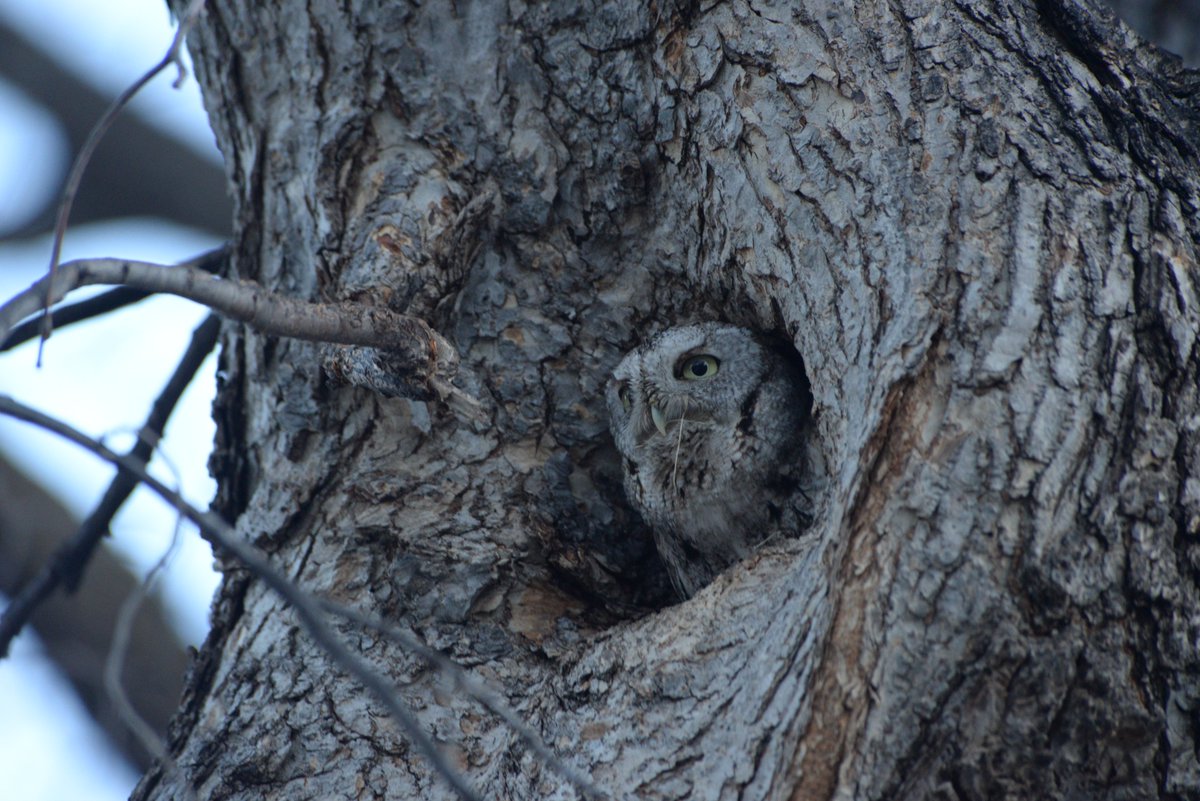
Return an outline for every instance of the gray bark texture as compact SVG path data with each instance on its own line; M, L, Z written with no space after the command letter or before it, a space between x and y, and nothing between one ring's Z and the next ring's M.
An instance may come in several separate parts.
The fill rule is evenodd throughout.
M488 422L471 422L441 406L335 385L322 370L326 347L226 329L220 374L217 507L306 590L384 616L444 651L505 697L556 751L614 799L1131 799L1200 797L1200 444L1198 76L1141 42L1110 13L1081 0L523 3L518 0L409 3L212 0L189 41L235 197L235 273L306 300L369 302L424 317L461 351L459 386L482 401ZM654 330L715 318L776 335L796 346L811 381L826 477L812 530L800 540L771 543L684 604L671 600L645 528L625 502L604 411L603 384L620 355ZM135 798L182 798L185 778L203 799L450 798L451 792L363 689L332 666L277 597L230 563L209 640L196 661L169 743L179 769L147 773ZM351 646L397 683L422 724L485 799L578 798L579 792L532 753L509 728L398 646L339 623Z

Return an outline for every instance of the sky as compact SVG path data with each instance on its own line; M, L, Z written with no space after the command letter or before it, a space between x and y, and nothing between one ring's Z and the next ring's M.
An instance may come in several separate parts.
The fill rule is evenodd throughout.
M103 319L57 332L47 344L42 369L35 368L36 343L0 355L0 392L66 421L120 450L126 449L206 310L177 298L154 298ZM5 797L29 801L75 799L98 801L127 798L138 777L106 743L63 679L42 656L35 636L22 635L8 660L0 661L0 772L5 780ZM51 42L63 65L114 97L161 58L174 34L163 0L0 0L0 17L38 41ZM0 228L57 191L70 158L55 120L0 80ZM87 515L113 476L111 468L70 445L13 420L0 417L0 451L80 517ZM206 506L215 489L205 467L214 432L209 413L214 387L214 360L211 356L174 414L152 471L198 506ZM219 244L211 235L152 219L132 219L69 229L62 258L116 256L166 263L182 260ZM217 583L208 546L189 528L163 583L166 606L184 642L198 644L206 634L208 604ZM130 110L219 162L194 79L173 90L174 69L157 77L134 102ZM114 522L112 546L128 563L145 572L165 552L175 525L175 515L146 490L139 490ZM49 238L40 241L0 242L0 300L5 300L40 277L49 262Z

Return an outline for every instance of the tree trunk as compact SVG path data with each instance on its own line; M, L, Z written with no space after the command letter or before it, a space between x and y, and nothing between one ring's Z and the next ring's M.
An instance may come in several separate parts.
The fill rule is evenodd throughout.
M483 402L489 422L475 425L441 407L334 385L322 372L323 347L226 328L220 375L217 507L302 587L405 625L501 693L556 751L613 798L1136 799L1198 796L1200 469L1197 74L1174 68L1086 0L922 2L494 2L346 4L212 0L190 43L235 197L235 271L292 296L372 302L423 316L461 350L460 386ZM671 600L645 528L624 500L602 400L607 373L649 331L706 318L727 320L790 340L806 364L827 472L813 527L801 540L770 544L684 604ZM136 798L180 798L184 776L202 798L444 798L453 795L362 687L332 666L276 596L230 563L209 639L196 665L169 744L180 770L148 773ZM350 644L390 677L472 786L485 798L576 798L579 793L508 728L395 644L341 625Z

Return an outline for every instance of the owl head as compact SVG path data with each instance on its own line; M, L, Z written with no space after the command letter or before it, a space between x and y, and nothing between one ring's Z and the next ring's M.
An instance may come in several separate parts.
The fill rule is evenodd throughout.
M770 367L769 353L749 330L720 323L704 323L666 330L626 355L615 369L606 389L606 398L612 430L618 449L628 458L657 438L668 444L682 420L690 430L715 426L732 427L738 424Z

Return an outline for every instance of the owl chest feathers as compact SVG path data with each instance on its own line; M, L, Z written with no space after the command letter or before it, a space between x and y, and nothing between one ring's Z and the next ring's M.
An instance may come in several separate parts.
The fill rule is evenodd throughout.
M782 487L775 452L783 442L764 439L755 419L761 395L756 392L752 403L746 405L737 419L726 421L689 421L685 417L668 425L666 434L655 433L642 444L642 457L626 475L627 490L654 530L664 529L702 553L710 553L725 563L745 557L778 513L772 505L783 501L773 489Z

